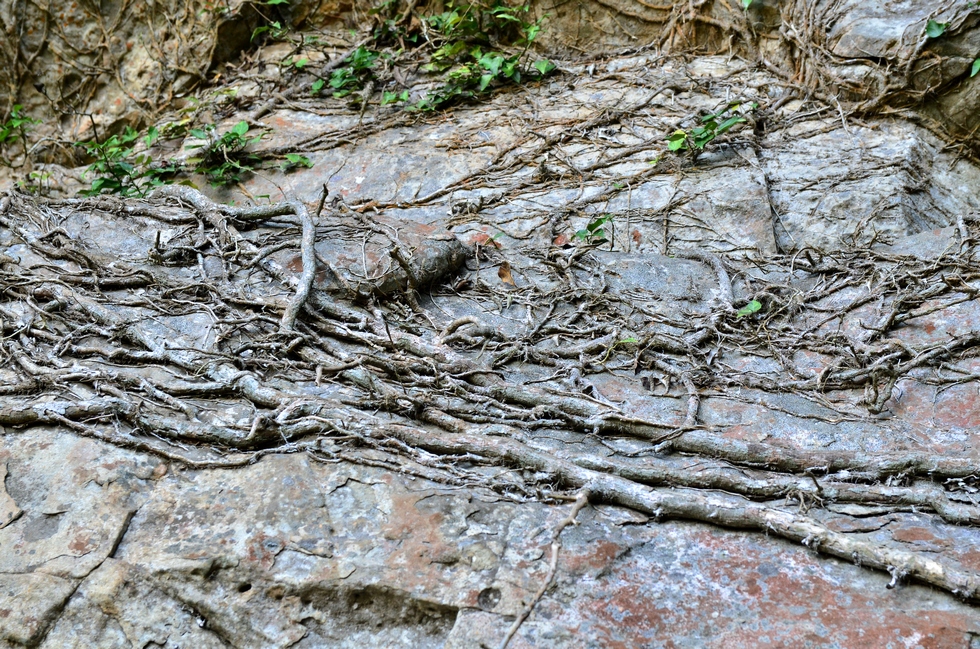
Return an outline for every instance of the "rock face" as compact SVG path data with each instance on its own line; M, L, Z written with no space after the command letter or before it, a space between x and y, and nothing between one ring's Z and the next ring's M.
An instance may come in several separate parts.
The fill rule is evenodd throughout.
M223 131L251 110L270 132L249 150L272 157L300 150L313 167L246 175L240 187L203 189L211 199L36 198L11 190L0 197L0 327L5 362L0 369L0 647L381 647L478 649L499 646L515 619L535 603L509 647L980 647L980 503L975 495L980 427L976 254L980 168L911 113L853 115L829 98L793 98L779 72L730 56L683 57L635 50L593 61L565 61L560 74L430 118L373 103L362 112L337 99L269 96L285 76L257 81L249 64L224 78L207 110ZM921 114L975 104L962 68L978 31L970 12L893 3L773 3L756 1L746 13L706 2L703 16L762 29L807 4L821 51L847 61L834 74L856 80L850 102L871 102L887 82L880 70L933 53L950 61L936 70L909 68L915 86L937 91L913 107ZM123 42L167 14L206 28L189 46L209 66L253 28L250 5L235 5L225 18L157 4L102 12ZM747 120L697 153L667 151L666 136L737 100ZM615 5L624 24L669 29L666 47L697 36L692 15ZM313 211L325 183L330 194L310 225L288 210L257 217L242 205L299 199ZM291 327L281 317L304 284L304 251L317 258L305 310ZM282 20L324 22L346 7L295 2ZM605 22L580 21L581 31L552 30L553 39L598 43ZM49 63L75 27L68 20L37 60ZM128 80L140 55L118 47L117 69ZM948 38L921 40L925 20L946 21ZM563 528L580 488L590 488L590 503ZM702 21L702 44L727 33L725 25ZM187 153L180 133L151 151ZM103 120L130 119L146 93ZM764 53L779 49L762 34L751 44ZM68 83L51 63L47 89ZM574 20L566 5L556 8L557 25ZM613 15L605 3L586 7L595 15ZM611 488L626 481L633 501ZM146 75L184 74L177 66Z
M96 113L91 119L81 114L70 120L67 134L78 139L92 138L92 121L102 130L114 130L117 122L134 124L186 92L204 77L211 67L237 55L248 39L259 18L240 2L171 2L135 3L115 2L97 6L89 3L63 2L40 3L5 0L0 6L0 14L5 32L19 40L6 40L0 49L6 61L0 72L0 82L9 91L7 102L25 104L35 115L47 121L69 108ZM4 102L4 115L10 111L10 104Z
M6 486L27 512L16 528L3 531L4 567L0 606L6 643L52 647L192 646L197 647L494 647L521 606L543 581L548 565L548 531L565 513L560 507L507 502L491 492L466 492L368 467L314 462L302 455L270 457L242 470L190 471L63 432L39 429L5 435L2 452L12 470ZM564 539L559 580L512 646L787 646L882 646L911 640L911 646L967 647L980 624L974 609L921 586L886 590L888 578L757 534L722 531L700 523L649 523L624 509L600 507L588 511ZM940 547L939 531L927 523L902 529L906 542ZM855 533L889 526L882 516L864 519Z
M781 73L783 84L805 86L811 93L861 108L912 107L930 126L976 150L979 77L970 76L980 46L980 19L968 2L939 5L890 1L830 0L753 0L744 11L740 3L712 0L691 7L605 0L570 6L531 2L533 14L549 19L540 41L551 50L569 53L615 50L653 42L668 51L684 51L692 47L715 52L735 52ZM256 29L273 25L327 31L331 36L373 9L373 3L300 0L272 5L236 0L99 5L54 0L43 5L32 0L0 1L0 21L9 38L0 43L0 84L9 91L0 111L7 118L13 105L24 105L27 113L42 121L37 133L60 140L86 140L121 131L124 125L144 127L169 112L195 113L197 104L188 97L211 77L233 75L238 55L256 47ZM289 67L280 65L301 50L315 66L323 53L302 48L322 39L316 35L296 49L275 44L246 56L266 60L259 76L289 85ZM63 143L40 140L30 160L69 165L79 156ZM255 88L243 89L238 98L226 97L226 104L260 97ZM934 38L925 33L930 20L943 28Z

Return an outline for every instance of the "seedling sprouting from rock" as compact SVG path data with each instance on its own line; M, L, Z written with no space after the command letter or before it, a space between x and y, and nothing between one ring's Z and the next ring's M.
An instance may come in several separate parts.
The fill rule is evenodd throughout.
M578 230L574 236L581 241L591 244L599 245L611 240L611 231L609 237L605 228L612 225L613 217L611 214L605 214L591 220L587 225L585 229Z
M231 130L219 135L216 127L212 125L190 130L190 134L203 142L199 144L188 145L188 149L200 149L200 156L188 159L188 163L194 165L194 172L205 174L213 186L223 186L239 182L242 175L255 169L263 160L260 156L250 151L246 151L247 147L261 140L262 135L249 137L250 127L244 120L237 123Z
M756 109L759 105L754 102L747 104L739 102L730 102L720 111L701 117L701 125L690 130L678 129L667 138L669 151L685 151L693 148L698 152L703 151L706 145L719 136L729 130L737 124L747 122L744 112Z
M83 196L92 196L104 193L115 193L125 197L144 196L153 188L167 183L168 178L179 171L179 167L173 163L161 165L155 164L152 158L146 150L153 146L159 136L159 130L152 126L142 138L134 128L126 127L122 133L113 135L103 140L76 144L84 149L87 154L95 160L86 170L84 175L92 174L96 176L88 189L80 192ZM136 148L141 143L145 146L144 150L137 153Z

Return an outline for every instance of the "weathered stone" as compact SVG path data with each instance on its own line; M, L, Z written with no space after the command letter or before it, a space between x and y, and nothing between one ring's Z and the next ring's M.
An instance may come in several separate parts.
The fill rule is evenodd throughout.
M475 647L499 643L513 616L537 589L551 559L547 533L565 513L560 508L505 502L482 490L468 494L374 469L341 464L318 464L296 455L265 459L243 470L178 472L152 482L135 481L141 503L118 550L80 581L35 573L8 573L0 613L8 640L18 643L44 637L41 647L144 646L149 642L242 647ZM599 507L580 514L581 525L564 533L557 584L522 628L513 646L529 647L670 645L727 646L756 643L776 647L802 636L821 646L852 647L869 637L882 646L915 636L936 646L952 646L980 628L973 610L924 587L884 588L888 578L763 536L683 523L646 524L626 509ZM137 455L58 432L35 430L4 438L1 445L13 468L31 463L47 474L33 473L37 496L55 493L59 471L82 478L112 464L122 468L120 481L147 461ZM894 529L896 537L923 544L922 523ZM75 519L83 528L99 525L100 509L82 510ZM43 456L64 447L73 449L63 464L43 463ZM931 549L948 531L931 528Z
M301 150L315 165L288 174L274 167L243 179L246 193L315 202L325 182L331 193L316 226L318 305L290 346L318 336L327 308L363 303L392 348L357 344L368 329L342 330L356 318L332 321L340 369L291 354L262 357L246 344L235 355L219 343L274 321L303 269L294 218L235 224L248 244L265 251L285 279L279 283L252 266L228 274L243 252L184 207L155 205L169 220L117 214L120 204L31 204L23 238L11 231L24 198L11 195L0 212L4 354L76 308L49 301L52 288L89 274L82 252L121 274L146 273L146 286L91 292L161 349L234 366L218 397L179 396L193 426L227 426L231 445L268 419L287 419L318 399L342 403L315 448L283 435L278 451L230 469L193 469L132 446L220 461L244 456L175 437L162 440L110 413L66 427L0 427L0 458L9 505L0 504L0 640L11 647L477 647L497 645L549 573L552 532L569 511L539 497L562 486L557 475L420 452L394 461L377 439L364 438L345 414L396 404L380 426L422 425L420 416L453 401L460 379L418 355L419 383L388 391L365 366L424 343L457 362L452 372L489 377L469 414L476 422L506 415L527 447L562 459L582 455L691 473L707 468L764 481L765 466L668 452L645 438L605 435L603 416L660 422L666 438L686 423L691 401L686 379L696 379L698 431L735 443L795 451L930 452L941 458L975 458L980 419L976 387L980 363L968 356L907 372L875 413L859 389L765 391L748 385L767 380L778 386L828 377L845 362L858 366L883 346L906 360L972 334L980 314L968 255L943 280L965 287L957 304L925 299L881 341L875 330L890 303L874 299L846 312L910 259L936 264L969 248L959 227L974 227L980 171L925 129L899 117L855 121L799 101L765 114L783 90L779 76L729 57L664 58L641 50L424 121L371 104L364 112L304 95L261 118L274 132L254 148L268 156ZM562 533L555 580L510 647L963 646L980 635L977 610L943 593L839 561L775 537L685 521L661 521L596 501ZM917 551L968 571L980 570L980 531L910 506L822 502L809 488L829 479L816 468L767 506L808 516L835 531L889 548ZM125 326L67 332L65 345L39 359L54 372L72 363L106 372L99 380L39 383L0 405L27 410L62 399L105 397L116 371L166 387L175 382L173 367L99 356L97 346L132 344ZM841 5L867 17L825 26L840 57L874 46L882 58L908 56L911 30L852 1ZM690 128L731 98L762 104L748 120L698 153L666 153L665 137L676 128ZM770 307L791 311L818 341L846 335L850 357L819 347L732 349L725 342L754 327L777 340L786 333ZM502 406L486 396L502 386L603 408L602 416L576 421L558 407ZM878 273L803 305L801 296L841 281L856 244L872 243ZM240 378L258 377L291 396L277 408L258 409L232 389ZM956 504L977 506L973 478L939 484L916 478ZM281 81L281 46L256 57L261 73ZM207 301L222 289L249 307L234 317ZM694 375L656 342L663 338L698 361ZM773 4L757 1L746 18L759 25L775 19ZM214 199L244 203L249 197L235 188L205 189ZM152 302L155 286L176 286L169 311ZM23 381L20 365L0 368L0 388ZM248 101L266 100L259 82L249 78L239 85ZM85 436L108 429L128 450ZM503 436L502 425L473 424L488 440ZM569 38L598 39L605 23L598 23ZM41 241L63 254L52 260L29 245ZM489 365L508 344L524 355ZM398 301L409 288L422 289L411 309ZM667 12L644 7L649 31ZM301 22L311 6L295 2L290 19ZM147 391L140 407L152 410L162 396ZM936 373L956 371L957 380L936 386ZM730 381L712 386L704 367ZM30 300L6 301L28 285ZM463 318L456 340L443 330ZM855 80L877 69L861 61ZM758 299L759 313L735 312ZM162 261L161 249L188 252ZM605 218L602 237L587 228ZM973 34L965 21L949 33Z
M7 475L6 465L0 465L0 529L2 529L14 521L23 513L6 491L5 483Z

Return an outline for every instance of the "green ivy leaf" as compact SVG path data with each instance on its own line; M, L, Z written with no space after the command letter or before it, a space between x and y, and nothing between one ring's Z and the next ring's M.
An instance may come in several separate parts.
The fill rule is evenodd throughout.
M238 137L242 137L248 132L249 128L248 121L242 120L233 127L231 132L238 136Z
M751 5L753 1L754 0L741 0L741 4L743 8L747 10Z
M972 63L970 76L971 78L977 75L980 71L980 57Z
M668 149L671 151L678 151L686 148L687 132L679 129L667 138L668 144Z
M948 27L948 23L940 23L933 20L928 20L926 28L926 33L929 38L937 38L943 35Z
M314 166L311 160L305 156L298 154L288 153L284 156L286 160L281 165L281 169L286 172L287 172L297 167L303 167L310 168Z
M503 64L505 59L502 55L494 53L487 53L479 58L479 64L483 67L493 76L498 75L502 64ZM481 89L481 90L485 88L485 84Z
M159 131L156 126L154 126L149 128L146 136L142 139L144 143L148 148L152 146L159 136Z
M386 105L398 102L408 102L410 95L408 90L405 90L400 93L389 91L384 91L382 94L382 98L381 105Z
M719 134L723 133L728 130L733 126L738 123L742 123L747 121L746 118L739 115L737 115L727 119L718 126L716 133Z
M533 64L538 71L541 75L545 75L556 68L556 67L553 63L546 59L540 59Z
M311 94L315 96L319 95L321 91L325 84L325 81L322 79L317 79L312 85L311 90Z
M739 318L751 315L760 311L762 307L762 303L757 300L752 300L747 304L736 312L736 317Z

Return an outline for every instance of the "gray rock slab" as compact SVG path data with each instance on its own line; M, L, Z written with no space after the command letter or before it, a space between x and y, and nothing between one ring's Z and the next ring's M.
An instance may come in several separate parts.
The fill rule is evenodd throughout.
M2 438L2 451L15 469L29 459L40 469L33 484L38 497L23 499L29 511L79 491L58 478L56 473L95 477L108 466L119 475L112 483L138 480L143 498L117 551L82 578L66 579L36 572L8 574L0 583L0 626L8 642L21 643L43 638L42 647L185 645L200 647L478 647L480 642L499 642L511 619L540 585L550 561L549 531L565 513L561 507L511 503L485 491L466 492L368 467L316 463L299 454L268 458L240 471L159 471L154 460L54 431L34 430ZM980 629L973 609L920 586L886 589L887 577L763 535L726 531L700 524L650 522L627 510L600 506L580 514L580 524L564 533L556 584L518 634L514 647L606 646L741 646L757 641L774 648L801 636L821 646L851 647L870 637L883 646L919 636L945 647ZM925 539L921 520L891 529L898 536ZM37 450L50 443L51 454L68 442L75 452L53 462ZM91 509L78 523L91 526L103 515ZM930 527L931 539L949 532Z

